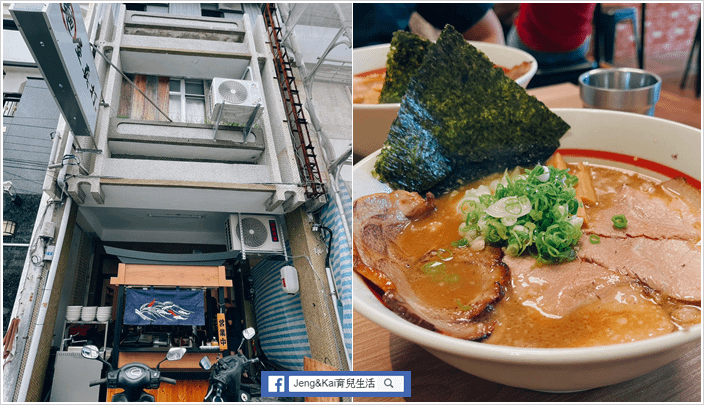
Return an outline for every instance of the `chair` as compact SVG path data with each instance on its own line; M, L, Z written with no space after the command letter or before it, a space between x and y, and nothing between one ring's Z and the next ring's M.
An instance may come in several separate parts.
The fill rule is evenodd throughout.
M641 36L638 33L638 12L636 7L621 7L617 8L609 7L605 7L597 3L594 14L594 58L599 62L604 61L613 65L614 55L614 50L616 35L616 27L620 22L630 20L633 28L634 41L636 46L636 57L640 68L643 69L643 44ZM644 16L644 10L642 15Z
M697 59L695 67L696 77L694 88L697 99L700 97L701 89L701 17L698 22L697 28L691 49L687 61L682 79L680 85L681 90L685 88L687 79L689 75L689 71L691 66L695 49L697 50Z

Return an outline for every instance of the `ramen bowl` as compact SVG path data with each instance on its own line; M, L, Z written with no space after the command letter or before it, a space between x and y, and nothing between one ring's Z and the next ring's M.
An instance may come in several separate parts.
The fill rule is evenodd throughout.
M353 125L354 137L353 152L359 156L366 156L380 148L387 137L391 124L396 117L400 107L400 103L380 104L363 104L353 103ZM467 41L484 53L494 64L508 68L515 66L527 61L532 63L529 71L514 81L525 88L537 71L537 62L531 55L524 51L503 45L483 42ZM377 71L386 67L387 56L390 47L389 43L353 49L353 74L357 75Z
M387 308L356 273L353 283L355 311L396 335L422 346L439 359L467 373L505 385L541 391L556 392L578 391L615 384L638 377L672 362L693 349L701 340L701 324L669 334L636 342L581 348L555 348L548 349L501 346L459 339L436 333L406 321ZM638 114L603 110L581 109L553 109L572 127L561 139L559 151L568 162L586 161L631 170L663 180L681 176L694 186L700 189L701 155L701 132L697 129L670 121ZM391 191L388 186L377 181L371 173L378 151L356 164L353 173L354 179L353 200L374 193Z

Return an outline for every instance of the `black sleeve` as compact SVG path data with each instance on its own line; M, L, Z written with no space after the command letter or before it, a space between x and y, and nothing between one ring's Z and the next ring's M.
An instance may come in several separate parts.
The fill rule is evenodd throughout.
M458 32L463 33L469 29L482 19L487 12L493 7L493 3L419 3L416 7L416 11L426 20L435 27L442 30L446 24L452 25Z

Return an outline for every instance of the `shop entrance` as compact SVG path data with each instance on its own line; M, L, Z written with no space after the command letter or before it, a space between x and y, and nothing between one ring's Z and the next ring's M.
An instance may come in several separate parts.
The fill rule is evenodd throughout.
M214 364L218 357L226 356L239 345L244 325L257 327L251 291L250 260L241 260L236 252L228 252L220 245L138 244L121 243L109 246L79 230L75 252L78 260L70 266L80 277L67 276L64 286L73 285L66 289L65 309L70 306L95 307L112 307L109 320L102 322L96 320L64 319L64 309L58 313L56 342L57 352L77 356L79 348L88 343L98 346L102 355L116 367L135 361L154 367L163 357L170 347L187 347L186 357L176 362L164 362L161 367L163 372L180 381L176 386L163 385L159 392L152 392L158 400L200 402L206 395L208 374L199 367L198 362L206 354ZM141 294L150 298L138 322L125 320L126 313L133 315L143 303L136 306L130 300ZM123 262L152 262L155 257L163 259L195 258L199 265L127 263ZM257 356L267 360L259 348L258 336L241 347L247 357ZM56 362L57 368L47 379L50 387L52 378L75 371L61 369L63 363ZM172 323L155 321L160 313L184 318ZM185 296L191 303L198 302L196 311L177 304ZM103 389L95 400L108 400L114 392ZM227 321L233 318L233 323L226 324L224 331L218 325L218 314ZM100 379L101 375L92 375L91 380ZM200 259L214 261L204 265ZM197 320L191 317L199 310ZM190 312L186 318L184 310ZM240 320L240 325L232 324Z

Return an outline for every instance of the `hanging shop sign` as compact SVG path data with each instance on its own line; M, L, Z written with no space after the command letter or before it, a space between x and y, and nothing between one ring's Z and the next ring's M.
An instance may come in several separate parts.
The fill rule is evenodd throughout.
M225 351L228 347L227 334L227 325L226 318L224 313L217 313L218 338L218 344L221 351Z
M202 291L180 290L127 289L125 293L125 307L123 323L127 325L205 325L205 312L203 295Z
M92 136L95 132L98 110L101 99L101 87L83 20L79 3L13 3L9 10L63 115L75 136Z

